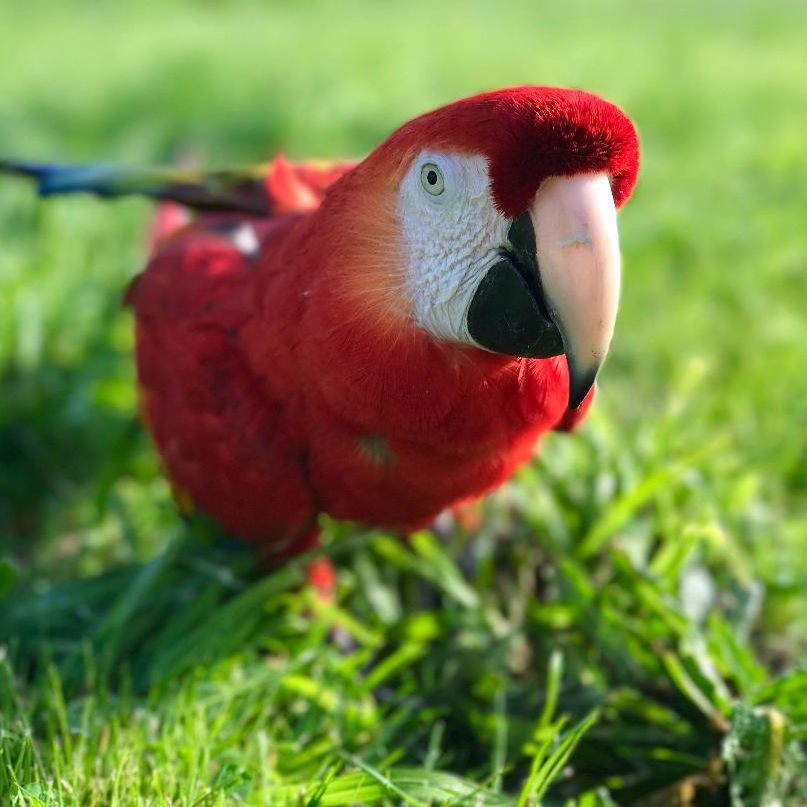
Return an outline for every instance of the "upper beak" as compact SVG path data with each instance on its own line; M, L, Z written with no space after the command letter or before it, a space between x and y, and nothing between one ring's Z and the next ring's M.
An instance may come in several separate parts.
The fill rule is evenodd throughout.
M562 337L570 375L569 408L574 409L579 406L592 386L609 347L615 324L620 288L620 258L615 206L608 177L604 173L549 177L539 188L529 212L535 233L536 253L541 285L549 312Z

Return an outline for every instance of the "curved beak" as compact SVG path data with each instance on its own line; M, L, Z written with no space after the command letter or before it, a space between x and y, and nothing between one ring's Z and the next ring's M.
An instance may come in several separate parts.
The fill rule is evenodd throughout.
M620 288L620 258L615 206L608 177L604 173L549 177L540 187L529 211L535 234L537 261L541 284L549 313L561 334L570 375L569 408L574 409L579 406L592 386L609 347L615 324Z

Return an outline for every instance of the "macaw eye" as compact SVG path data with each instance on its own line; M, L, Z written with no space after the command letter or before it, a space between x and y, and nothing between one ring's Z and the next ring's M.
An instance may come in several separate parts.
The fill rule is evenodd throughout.
M434 163L426 163L422 166L420 175L422 187L431 195L438 196L444 192L445 187L444 178L441 169Z

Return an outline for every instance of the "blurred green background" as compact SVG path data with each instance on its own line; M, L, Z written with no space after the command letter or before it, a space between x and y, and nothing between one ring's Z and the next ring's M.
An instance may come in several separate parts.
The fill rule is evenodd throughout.
M360 157L400 123L434 106L486 89L526 82L591 89L622 106L638 125L643 153L639 185L619 219L625 268L619 325L591 421L578 437L550 437L538 463L488 505L490 531L509 523L513 501L532 531L526 540L590 557L618 546L644 575L656 549L686 545L686 558L661 588L677 609L702 622L704 613L689 613L687 567L705 580L707 609L730 613L745 591L755 604L745 616L748 642L773 676L807 664L807 229L807 10L802 0L681 2L676 4L615 2L401 3L253 2L0 0L0 157L165 164L190 151L210 167L264 160L281 150L290 157ZM23 182L0 183L0 552L17 592L48 592L54 583L153 558L183 532L151 449L134 416L131 316L120 307L121 292L143 262L149 205L134 199L106 205L85 197L39 203ZM358 619L364 614L348 595L344 606ZM583 567L596 582L599 565L588 559ZM357 572L347 560L346 587Z

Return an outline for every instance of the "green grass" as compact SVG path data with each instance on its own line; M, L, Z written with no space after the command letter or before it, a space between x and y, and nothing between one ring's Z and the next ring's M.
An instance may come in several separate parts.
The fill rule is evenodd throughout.
M132 200L107 206L82 198L39 203L21 182L0 185L0 804L24 805L452 803L510 805L807 805L807 317L805 57L807 21L802 2L564 3L360 4L225 2L0 1L0 156L162 162L189 148L213 166L264 158L281 149L293 157L361 155L399 123L433 105L486 88L524 82L585 86L621 104L638 123L644 152L640 185L620 219L626 278L618 330L594 411L580 434L547 438L538 459L485 504L482 528L418 534L407 544L345 524L324 524L339 571L337 605L325 608L301 584L300 564L267 573L247 550L176 514L153 453L134 416L131 316L119 306L122 290L142 262L148 205Z

